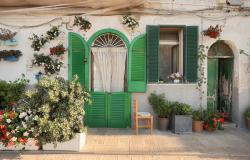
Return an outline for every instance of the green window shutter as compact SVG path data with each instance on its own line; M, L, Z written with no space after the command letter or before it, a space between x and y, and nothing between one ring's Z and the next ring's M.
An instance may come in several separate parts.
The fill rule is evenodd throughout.
M92 104L85 107L86 111L86 125L89 127L107 127L107 95L106 93L98 92L94 92L91 94L92 98Z
M113 94L109 95L109 104L110 104L108 108L108 127L111 128L125 128L129 126L130 126L128 118L130 118L130 103L128 103L130 99L129 97L129 93L111 93Z
M185 47L186 45L185 53L186 51L185 58L185 77L188 82L197 82L197 78L198 62L198 26L187 26L186 29L186 40Z
M86 87L87 87L88 90L88 63L86 63L84 62L87 57L86 55L87 51L86 43L84 39L80 36L75 33L69 33L69 70L68 75L69 73L69 79L71 79L74 75L78 75L80 83Z
M158 82L159 78L159 43L160 27L158 26L148 26L146 27L147 39L147 69L148 73L147 74L148 78L148 82Z
M129 64L128 87L128 91L131 92L145 92L146 90L146 39L145 35L140 35L133 40L131 45L130 47L129 60Z

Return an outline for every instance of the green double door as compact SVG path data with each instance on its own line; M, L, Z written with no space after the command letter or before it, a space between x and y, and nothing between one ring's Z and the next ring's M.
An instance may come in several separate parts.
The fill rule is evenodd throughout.
M92 104L85 107L86 115L86 124L88 127L95 128L123 128L130 127L131 125L131 94L126 92L111 93L97 92L93 92L92 95L92 99L93 103Z

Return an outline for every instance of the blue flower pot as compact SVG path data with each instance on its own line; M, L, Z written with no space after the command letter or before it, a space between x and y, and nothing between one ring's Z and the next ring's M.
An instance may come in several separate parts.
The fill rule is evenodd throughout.
M13 62L18 61L18 58L14 56L10 56L2 58L6 61Z

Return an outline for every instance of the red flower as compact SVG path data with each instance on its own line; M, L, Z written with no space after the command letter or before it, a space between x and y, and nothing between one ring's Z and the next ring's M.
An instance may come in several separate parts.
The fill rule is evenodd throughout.
M2 110L0 110L0 115L3 115L4 113L4 111Z
M8 118L12 119L15 115L13 111L10 111L8 117Z
M13 148L11 147L15 144L14 143L13 141L9 141L7 147L8 148Z
M1 141L3 141L7 138L6 137L5 134L1 135Z
M215 118L211 119L215 122L218 120Z
M12 137L10 133L7 137L9 139L9 141Z
M208 124L207 121L204 125L204 128L207 129L208 128Z
M23 138L18 138L18 141L22 144L26 144L27 143L27 139Z
M224 118L220 118L218 121L218 122L223 123L224 123Z
M215 112L214 115L215 118L217 116Z

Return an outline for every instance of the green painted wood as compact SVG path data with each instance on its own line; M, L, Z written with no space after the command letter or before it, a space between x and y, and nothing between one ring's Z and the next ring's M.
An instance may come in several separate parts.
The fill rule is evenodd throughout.
M129 113L130 115L128 108L130 107L128 104L128 93L111 93L113 94L109 94L109 98L108 115L108 127L111 128L126 128L126 127L131 125L127 124L128 122L127 117Z
M132 41L129 51L129 62L128 69L129 67L128 82L128 91L131 92L146 92L146 38L145 34L144 34L137 37Z
M187 26L186 29L186 34L185 32L186 37L185 44L185 79L189 82L197 82L198 61L198 26Z
M112 33L119 36L124 42L125 43L127 48L129 48L129 41L125 35L121 32L117 30L109 28L105 28L107 29L103 29L96 32L92 35L88 41L88 45L91 46L95 39L99 36L106 33Z
M90 95L92 95L92 99L93 103L92 104L85 107L86 109L86 124L88 127L95 128L106 128L107 126L108 120L107 111L108 101L107 94L103 92L94 92Z
M69 48L68 60L69 64L68 69L68 78L71 79L74 75L78 75L80 83L85 86L86 89L89 90L89 64L88 47L86 41L79 35L75 33L71 32L70 32L68 36Z
M148 82L158 82L159 80L159 41L160 27L158 26L148 26L146 27L147 39L147 72Z
M218 101L218 66L218 59L208 59L208 68L207 85L207 109L210 111L217 111Z

